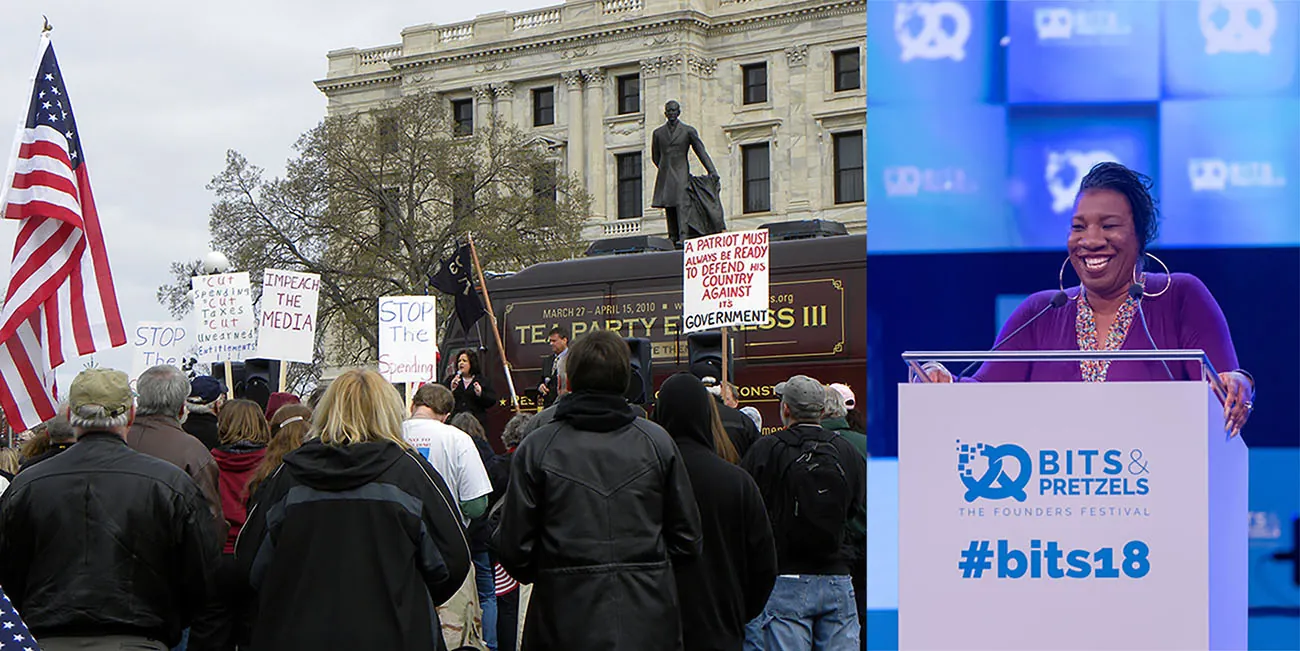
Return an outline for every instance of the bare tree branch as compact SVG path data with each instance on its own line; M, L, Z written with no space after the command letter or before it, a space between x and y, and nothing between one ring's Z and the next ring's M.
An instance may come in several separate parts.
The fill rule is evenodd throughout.
M440 260L449 255L464 232L473 231L485 271L512 271L540 262L572 257L580 251L580 231L589 214L590 200L578 178L555 175L554 199L534 196L534 179L555 169L544 148L532 145L518 128L494 122L468 137L453 136L445 102L430 94L410 95L372 113L330 117L301 136L283 178L268 179L238 152L228 152L225 169L208 184L216 196L209 222L212 247L226 254L235 269L249 272L257 296L264 268L311 272L321 275L316 364L290 374L295 387L318 376L323 364L348 366L373 362L378 354L376 298L388 295L422 295L437 293L430 284ZM198 260L172 263L172 282L159 288L156 298L178 319L190 311L190 279L201 266Z

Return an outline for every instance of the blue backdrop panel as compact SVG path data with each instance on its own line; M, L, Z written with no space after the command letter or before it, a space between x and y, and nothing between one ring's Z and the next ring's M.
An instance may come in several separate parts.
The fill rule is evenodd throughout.
M938 101L975 104L998 101L1001 95L1000 35L1003 15L1000 5L984 1L926 3L874 0L868 4L868 22L879 27L868 43L873 105L915 101Z
M1145 171L1154 176L1157 128L1154 108L1147 106L1066 109L1062 108L1028 111L1018 110L1011 113L1009 131L1011 143L1011 177L1008 194L1014 209L1018 243L1021 248L1063 249L1069 230L1075 197L1082 179L1095 164L1108 161L1118 161L1134 169Z
M868 127L868 191L871 197L871 233L867 243L871 252L912 252L938 249L1002 249L1014 245L1005 202L1006 134L1005 107L980 105L938 108L930 105L918 107L884 106L872 109Z
M1238 0L1231 2L1163 2L1164 96L1175 99L1255 95L1295 95L1300 86L1297 82L1297 68L1300 64L1297 51L1300 40L1300 3L1292 1L1274 2L1267 0Z
M1108 102L1153 101L1160 97L1160 4L1147 0L1090 2L1019 0L1007 4L1009 40L1007 58L1008 99L1011 103Z
M1224 246L1298 244L1300 240L1300 100L1235 100L1171 101L1161 104L1162 200L1165 219L1161 244L1171 246Z

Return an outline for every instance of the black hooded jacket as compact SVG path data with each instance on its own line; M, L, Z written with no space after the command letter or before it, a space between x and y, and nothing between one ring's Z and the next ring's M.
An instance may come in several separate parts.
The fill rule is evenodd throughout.
M253 650L262 651L285 649L429 651L444 648L435 606L446 602L463 583L470 566L469 550L457 510L441 477L423 457L386 441L333 447L314 439L284 457L284 465L261 486L236 546L237 563L258 594L258 617L253 630Z
M701 551L700 520L690 483L678 450L664 429L636 415L621 394L578 392L564 395L555 407L554 420L529 434L516 450L494 544L500 564L519 582L535 584L523 633L523 648L532 651L607 651L611 650L674 651L683 648L673 564L691 561Z
M777 578L777 558L771 526L757 485L745 471L721 458L714 450L708 406L711 395L699 380L688 374L677 374L666 380L660 389L655 418L676 441L691 481L701 518L704 546L699 563L675 571L680 598L686 651L738 651L743 647L746 623L761 614Z

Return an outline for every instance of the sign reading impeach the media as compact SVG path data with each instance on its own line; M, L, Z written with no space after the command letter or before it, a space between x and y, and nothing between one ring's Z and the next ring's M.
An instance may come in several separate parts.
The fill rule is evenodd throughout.
M768 320L770 267L769 258L768 231L760 230L717 234L684 241L683 256L683 332L688 333L725 327L761 325Z
M378 309L379 321L379 370L382 376L391 382L431 382L436 380L437 364L436 323L435 318L436 298L428 296L407 296L403 297L383 297L379 299Z
M248 272L197 276L192 279L192 285L196 325L195 330L196 356L199 361L216 363L230 361L241 361L253 354L257 347L257 329L252 307Z
M313 359L320 283L318 274L313 274L267 269L264 275L260 317L258 357L292 362L311 363Z

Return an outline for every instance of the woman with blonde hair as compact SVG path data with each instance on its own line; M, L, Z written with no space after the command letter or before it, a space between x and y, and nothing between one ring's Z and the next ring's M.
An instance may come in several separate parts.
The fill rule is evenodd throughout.
M262 483L236 547L236 559L257 594L258 616L252 631L253 649L373 649L421 651L444 648L435 608L456 593L469 572L470 553L458 512L442 479L423 457L409 448L402 438L403 402L393 386L372 370L350 370L331 383L314 413L310 439L284 457L282 466Z

